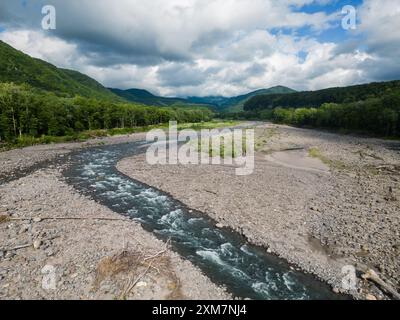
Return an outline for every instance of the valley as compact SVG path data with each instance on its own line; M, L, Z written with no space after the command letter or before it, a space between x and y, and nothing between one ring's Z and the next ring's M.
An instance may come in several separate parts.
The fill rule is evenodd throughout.
M399 182L396 163L399 163L398 143L377 139L359 138L269 124L259 124L256 128L257 145L255 174L244 177L235 176L233 166L149 166L140 154L129 156L129 146L143 143L144 133L98 139L89 142L47 146L38 146L0 153L0 160L2 164L1 211L2 258L0 262L2 285L0 289L3 298L69 298L78 296L84 299L112 299L124 297L128 299L161 299L179 297L193 299L228 299L233 291L223 289L224 280L206 270L221 266L219 260L204 260L208 268L199 270L197 260L181 258L187 254L169 243L167 234L162 238L168 245L159 242L143 218L127 219L134 216L135 208L126 197L134 190L118 177L107 157L123 152L116 168L124 174L155 188L146 191L139 203L159 201L156 189L179 201L188 211L200 215L194 220L212 218L218 231L233 230L271 256L268 263L277 264L292 277L305 271L330 284L335 292L341 292L342 267L348 265L353 265L361 270L372 268L378 270L381 277L395 286L399 287L398 240ZM382 299L389 297L370 282L359 277L356 289L348 293L359 299ZM54 292L40 289L41 271L46 265L56 266L58 286ZM94 151L100 153L91 161L92 170L111 170L108 174L85 171L66 174ZM111 179L119 191L125 184L126 188L115 200L103 200L101 184ZM299 275L299 279L318 292L326 292L322 285L312 284L314 280ZM155 270L145 270L138 259L153 257ZM13 156L31 165L24 168L12 166ZM274 289L260 285L253 287L267 295L273 295ZM126 287L130 277L137 278L143 275L127 294ZM165 216L163 223L173 223L174 228L180 225L179 219L168 220ZM121 266L114 270L108 261L114 261ZM163 273L157 266L172 263L173 267L163 267ZM175 210L164 205L160 207L168 213ZM97 187L93 189L90 182L89 178L96 180ZM133 216L124 217L123 212L132 212ZM274 254L285 260L275 261ZM12 249L25 244L22 249ZM282 261L290 261L287 267ZM219 258L225 260L230 255ZM135 268L131 263L139 263Z
M201 96L163 97L142 89L111 89L83 73L62 68L32 57L0 40L0 208L0 299L167 300L227 300L234 299L275 300L337 300L346 299L375 300L398 299L400 285L399 244L400 216L400 143L400 81L388 81L310 91L298 91L280 85L235 96ZM163 142L170 123L178 123L178 130L194 130L193 136L203 129L251 129L255 132L239 142L252 167L248 175L237 175L237 161L215 164L151 164L146 157L148 131L158 130L158 142ZM202 150L209 159L222 154L229 160L241 160L234 150L217 145Z

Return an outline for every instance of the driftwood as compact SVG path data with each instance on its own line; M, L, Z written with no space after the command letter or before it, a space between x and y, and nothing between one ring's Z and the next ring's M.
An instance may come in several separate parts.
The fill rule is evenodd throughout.
M205 192L218 196L218 192L217 194L216 192L204 189Z
M6 249L1 249L0 247L0 251L2 251L6 252L18 250L26 248L33 247L34 245L33 241L32 243L29 244L19 245L15 247ZM49 241L59 238L61 236L56 236L48 238L45 239L41 239L42 242Z
M380 157L372 153L368 153L364 151L361 150L353 152L353 154L359 154L359 155L361 159L365 159L367 157L374 158L372 159L383 161L383 158Z
M121 300L126 298L134 288L147 274L152 267L152 262L150 262L150 263L144 272L135 280L134 281L130 278L127 286L121 298Z
M122 221L129 222L132 220L121 218L116 218L96 217L45 217L25 218L13 218L9 217L6 221L28 221L38 219L39 223L40 221L49 220L88 220L109 221Z
M167 252L171 240L169 239L166 243L164 249L155 254L151 256L146 257L143 261L148 263L147 267L143 273L138 276L135 280L131 278L129 278L128 283L121 297L121 299L125 299L140 281L147 275L150 270L150 269L154 268L153 265L155 259L162 256L163 255Z
M368 280L373 282L384 291L392 296L395 300L400 300L400 295L394 287L388 283L382 280L379 276L374 270L370 269L365 273L362 276L363 279Z
M386 173L399 174L400 172L400 166L392 164L389 164L385 165L375 166L375 169L381 171L385 171Z
M303 150L306 148L304 147L291 147L293 148L288 148L279 150L279 152L292 151L296 151Z
M4 252L18 250L30 247L34 246L33 245L33 243L29 244L21 245L8 249L1 249L1 251L6 251Z

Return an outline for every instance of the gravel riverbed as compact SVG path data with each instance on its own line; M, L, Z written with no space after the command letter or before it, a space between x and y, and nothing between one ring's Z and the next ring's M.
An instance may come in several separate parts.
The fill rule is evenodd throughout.
M342 292L343 266L349 265L376 270L381 278L398 290L400 286L400 160L400 143L376 139L354 137L290 127L265 124L256 128L256 165L254 175L237 177L233 166L187 166L181 165L149 166L143 154L121 161L117 168L125 174L168 193L188 206L210 216L218 222L218 227L229 227L239 232L255 244L330 283L335 291ZM81 195L64 181L60 172L63 167L55 160L63 158L72 151L96 145L123 143L144 140L145 134L97 139L87 142L32 147L0 153L0 299L227 299L230 295L214 284L189 262L185 261L136 223L125 219L103 206ZM350 292L358 299L383 299L389 297L375 286L359 277L356 290ZM46 281L55 280L55 289L46 288Z
M131 177L168 193L188 206L207 214L219 222L219 227L228 226L244 235L251 242L264 247L288 261L330 283L335 291L342 291L343 267L350 265L357 269L370 268L376 270L385 281L398 289L400 285L399 233L400 227L400 162L399 143L376 139L362 138L268 124L256 128L257 145L255 173L249 176L235 176L235 167L220 165L149 165L145 160L145 154L121 161L117 169ZM359 278L356 289L349 292L359 299L384 299L385 295L374 285Z
M91 145L121 143L142 140L144 135L138 134L127 137L116 137L92 141L84 144L70 144L32 147L0 153L1 168L0 195L0 299L161 299L229 299L230 295L214 284L198 269L189 262L182 259L166 245L147 232L137 223L121 216L80 194L65 182L61 173L62 167L53 161L76 149Z

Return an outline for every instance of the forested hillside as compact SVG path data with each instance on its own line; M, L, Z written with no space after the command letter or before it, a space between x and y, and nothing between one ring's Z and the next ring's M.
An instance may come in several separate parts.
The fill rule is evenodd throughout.
M189 103L185 99L173 98L162 97L154 95L146 90L138 89L133 89L123 90L110 88L109 90L115 94L126 100L131 102L144 104L146 105L161 106L184 105Z
M276 86L271 88L254 91L247 94L229 98L223 97L190 97L186 100L193 103L207 104L215 106L218 111L223 112L238 112L243 111L243 108L246 102L253 97L262 95L285 94L297 92L295 90L282 86Z
M260 95L279 94L283 94L296 92L296 91L286 87L281 86L277 86L267 89L263 89L248 93L248 94L232 97L213 96L207 97L170 98L157 96L145 90L139 89L133 89L123 90L110 88L109 90L127 101L149 105L162 106L206 106L211 107L220 112L232 112L243 111L243 107L246 101L253 97Z
M15 49L4 42L0 41L0 82L12 82L16 84L29 84L31 87L52 92L62 96L72 96L79 95L90 98L117 100L123 100L115 95L95 80L85 75L75 71L57 68L53 65L41 60L33 58Z
M246 113L234 116L255 119L272 120L276 122L300 126L337 129L389 137L400 137L400 81L389 82L375 83L344 88L335 88L311 92L302 92L286 95L259 96L251 99L245 105Z
M68 136L72 139L82 132L88 130L113 129L117 128L122 129L161 124L174 120L181 122L198 122L211 120L214 112L205 108L190 109L186 108L163 108L149 107L137 104L112 102L108 100L99 100L80 97L69 98L59 97L52 93L46 92L35 93L30 85L17 85L3 82L0 86L0 141L13 142L30 137L55 136Z
M61 69L41 60L32 58L25 54L0 41L0 143L19 143L26 140L40 138L45 142L53 137L66 137L75 140L82 132L97 130L122 130L132 128L162 124L174 120L181 122L198 122L212 120L213 112L208 108L191 108L187 106L183 108L176 107L164 108L149 106L137 103L131 103L108 90L95 80L76 71Z
M236 97L231 98L222 106L224 111L228 112L243 111L245 103L254 97L268 95L281 94L285 95L297 92L290 88L282 86L276 86L271 88L258 90L247 94Z
M302 107L319 107L325 103L347 103L360 101L372 98L380 97L387 93L400 91L400 81L392 81L388 82L384 82L353 86L346 87L323 89L325 90L299 92L288 94L282 94L260 95L254 97L247 101L244 107L245 111L250 111L270 109L281 107L297 108Z

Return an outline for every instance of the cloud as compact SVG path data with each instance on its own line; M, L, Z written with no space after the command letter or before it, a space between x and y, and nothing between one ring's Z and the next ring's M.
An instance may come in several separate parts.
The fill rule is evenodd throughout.
M27 53L60 66L75 69L88 74L107 86L125 88L138 87L148 89L156 93L168 95L234 95L261 88L277 85L286 85L298 89L312 89L363 82L400 78L400 69L398 59L400 52L400 38L398 34L400 19L399 7L396 0L365 0L358 8L360 24L357 32L347 33L344 43L336 43L320 36L327 32L334 32L340 21L338 13L325 13L322 6L337 4L336 0L207 0L154 0L150 1L134 0L97 0L95 6L93 0L69 1L29 1L24 8L19 1L3 0L0 4L0 24L8 29L0 34L0 39ZM41 8L42 4L53 4L57 10L57 29L53 31L40 30ZM321 9L311 13L303 9L305 5Z

